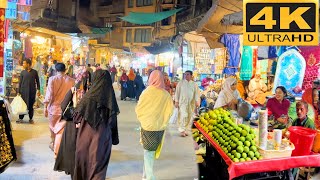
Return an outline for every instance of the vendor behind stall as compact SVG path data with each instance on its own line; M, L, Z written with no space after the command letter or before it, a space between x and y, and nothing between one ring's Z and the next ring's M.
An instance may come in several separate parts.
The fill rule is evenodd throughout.
M266 100L266 96L269 94L266 94L267 88L266 84L263 81L260 74L255 74L255 76L254 78L250 80L248 88L248 99L252 104L256 104L256 101L260 103L260 104L264 104Z
M236 107L238 103L238 99L240 99L241 98L239 93L237 89L237 79L236 79L232 77L228 77L223 84L220 92L216 102L214 108L215 109L222 107L226 107L231 109L236 110Z
M281 86L278 86L276 89L275 93L275 97L269 99L266 106L270 114L274 116L274 122L272 122L272 124L273 128L277 128L281 129L285 128L288 122L288 113L290 105L290 101L284 98L287 94L287 91L285 87Z
M314 121L307 116L308 108L308 104L304 101L299 101L301 102L297 102L296 107L296 111L298 118L296 119L292 122L292 126L302 126L308 128L315 129Z
M206 75L208 76L202 80L201 86L205 89L209 86L214 83L214 79L212 79L210 75Z

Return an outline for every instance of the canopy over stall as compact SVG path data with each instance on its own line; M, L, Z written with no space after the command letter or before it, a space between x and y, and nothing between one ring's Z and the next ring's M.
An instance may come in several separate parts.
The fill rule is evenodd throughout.
M198 23L197 33L204 35L206 37L207 41L211 48L217 48L222 45L216 42L218 41L218 40L221 35L226 33L229 34L242 34L242 30L243 30L242 26L230 25L228 23L226 27L225 23L222 23L226 15L229 15L235 13L240 13L242 10L243 1L232 1L232 3L229 1L221 0L217 0L210 9L202 20Z
M147 24L151 24L160 21L169 17L173 15L182 10L182 8L178 9L176 9L168 11L159 12L155 13L151 13L135 12L130 12L128 16L123 17L119 17L123 20L134 24L142 24L140 25Z

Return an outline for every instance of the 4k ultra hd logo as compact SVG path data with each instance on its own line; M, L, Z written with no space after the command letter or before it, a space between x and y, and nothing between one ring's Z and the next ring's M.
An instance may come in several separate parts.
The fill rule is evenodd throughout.
M263 45L278 45L276 46L287 45L312 46L317 46L319 39L319 1L317 0L267 0L244 0L244 11L243 17L244 19L243 23L244 29L244 45L252 45L256 46Z

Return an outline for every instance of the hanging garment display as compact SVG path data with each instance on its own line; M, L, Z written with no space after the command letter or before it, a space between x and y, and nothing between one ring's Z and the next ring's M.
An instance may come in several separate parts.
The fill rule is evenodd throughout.
M241 61L240 72L240 80L244 81L245 80L250 80L252 76L253 68L253 50L251 46L244 46L243 49Z
M259 63L260 69L261 79L266 83L267 83L267 79L268 65L268 60L260 60Z
M277 47L275 46L269 46L268 53L268 58L270 59L277 58L278 57L277 52Z
M253 65L252 70L252 77L250 78L254 78L254 77L257 72L257 68L258 54L258 49L256 47L252 47L253 49L252 48L253 54L252 61Z
M9 118L10 110L9 111L10 106L8 102L4 100L0 100L0 148L0 173L4 172L5 170L11 163L17 159L16 153L13 140L11 127L11 123Z
M240 55L239 48L240 46L239 35L235 34L224 34L221 38L221 43L223 43L227 48L229 56L227 67L224 68L224 72L222 73L229 74L234 74L239 71L238 70L240 59Z
M298 51L294 49L290 49L282 54L279 58L278 60L277 67L274 84L273 91L274 93L277 86L284 86L286 89L290 91L297 87L302 87L303 80L305 72L306 66L306 62L304 58Z
M301 55L305 58L306 62L306 69L303 84L302 89L307 89L312 87L312 84L315 79L317 79L319 71L319 66L316 65L320 63L320 48L319 46L315 46L311 47L309 46L307 47L302 47L300 48L301 52Z
M269 47L270 46L259 46L257 52L258 50L258 58L259 60L268 59Z

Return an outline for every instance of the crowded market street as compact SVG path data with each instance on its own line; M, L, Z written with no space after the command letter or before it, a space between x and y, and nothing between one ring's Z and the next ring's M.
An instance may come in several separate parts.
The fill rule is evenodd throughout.
M59 172L53 171L54 162L54 157L53 152L49 149L50 135L48 125L48 120L44 118L42 108L40 108L35 111L34 126L28 123L20 124L12 123L14 141L17 152L18 160L0 176L0 180L68 180L71 178L63 172ZM139 126L134 109L136 105L136 101L120 101L118 98L118 102L120 109L120 113L118 121L120 141L119 145L112 147L111 159L109 165L107 173L107 179L114 180L138 180L142 178L143 156L143 149L139 142ZM162 153L159 159L155 162L156 176L163 180L192 180L197 177L197 166L194 153L192 138L180 138L176 128L170 127L166 134L166 138Z

